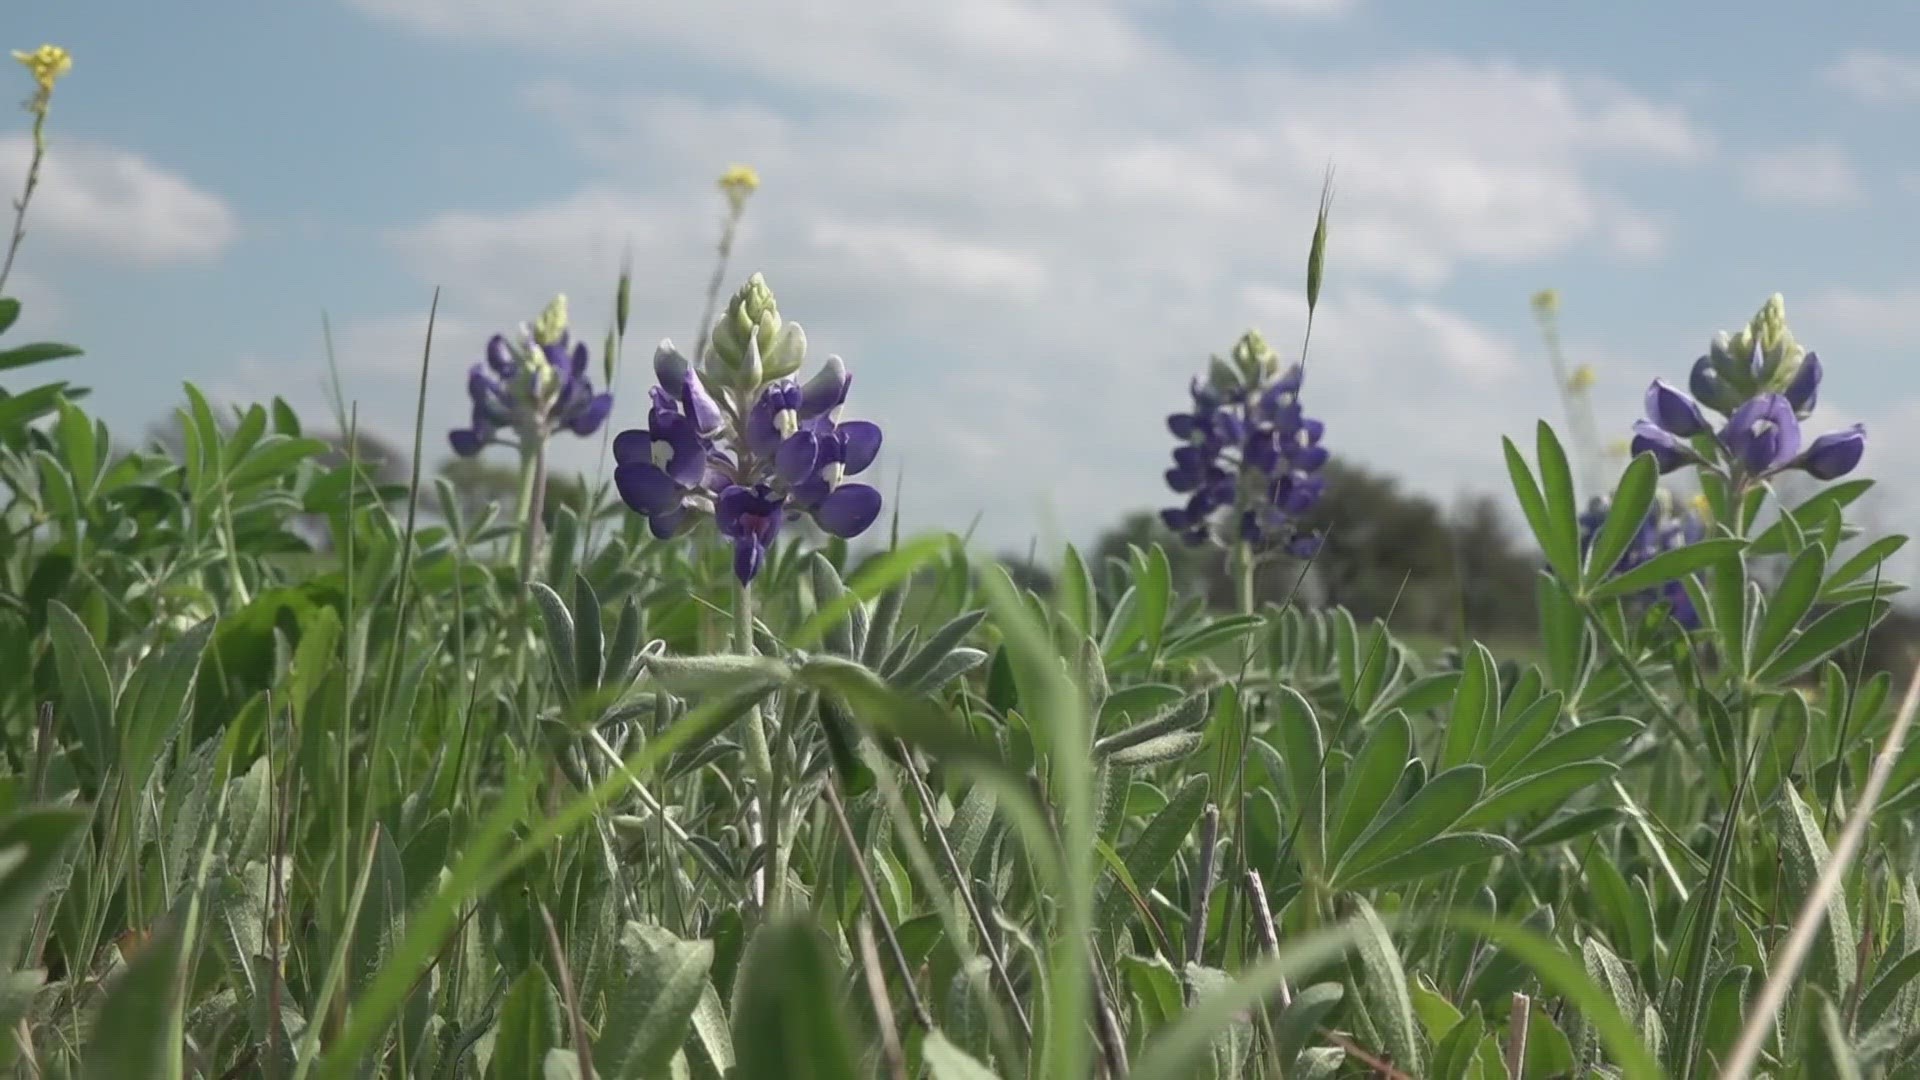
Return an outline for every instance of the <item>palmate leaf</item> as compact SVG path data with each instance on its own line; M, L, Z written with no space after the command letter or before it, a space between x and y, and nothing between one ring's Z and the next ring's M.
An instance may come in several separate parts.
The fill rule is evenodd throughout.
M1336 863L1375 819L1396 788L1411 754L1412 732L1404 714L1391 711L1378 722L1368 740L1348 770L1340 791L1339 805L1328 838L1328 857Z
M1338 866L1334 878L1343 882L1437 837L1462 818L1478 801L1484 789L1484 771L1479 765L1464 765L1433 777L1410 799L1364 834Z

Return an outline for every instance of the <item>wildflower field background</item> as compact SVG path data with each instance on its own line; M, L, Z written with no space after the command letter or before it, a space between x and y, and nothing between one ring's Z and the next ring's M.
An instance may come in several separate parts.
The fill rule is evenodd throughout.
M1554 387L1524 439L1485 437L1509 489L1450 512L1341 457L1340 428L1315 409L1315 318L1338 287L1342 230L1336 173L1285 259L1301 268L1306 330L1297 346L1233 328L1167 390L1161 499L1090 543L995 555L966 534L902 528L899 502L940 498L882 464L897 426L862 398L862 357L826 354L734 246L763 180L744 164L718 174L718 251L672 253L707 290L692 340L637 342L631 269L607 267L608 326L584 326L565 296L538 295L476 355L446 355L438 293L420 321L412 431L374 432L336 380L332 415L304 415L283 397L233 403L188 382L168 424L131 439L88 411L88 389L129 361L26 338L7 283L30 240L44 164L59 158L59 96L88 69L55 45L19 51L29 126L0 296L0 1060L13 1076L88 1077L920 1079L1920 1077L1920 755L1911 633L1894 567L1907 539L1868 520L1867 428L1822 422L1820 394L1855 375L1797 341L1782 297L1765 295L1645 388L1638 419L1596 408L1597 370L1563 346L1557 292L1531 298ZM451 387L464 397L458 426L431 426L426 401Z

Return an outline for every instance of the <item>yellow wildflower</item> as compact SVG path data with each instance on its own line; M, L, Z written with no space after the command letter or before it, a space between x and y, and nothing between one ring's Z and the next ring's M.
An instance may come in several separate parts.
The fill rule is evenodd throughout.
M1630 455L1631 445L1627 439L1615 439L1608 444L1607 449L1609 456L1617 458L1625 458Z
M728 168L719 178L719 186L733 207L738 210L758 187L760 182L757 172L750 166L736 164Z
M1689 501L1690 508L1704 520L1709 520L1711 516L1711 504L1704 493L1696 493Z
M13 51L13 58L29 70L43 95L50 94L56 81L70 71L72 64L71 56L66 49L55 45L45 44L30 52Z
M1569 379L1569 388L1576 393L1583 393L1593 388L1597 381L1597 375L1591 365L1583 364L1575 368Z
M1536 312L1543 315L1552 315L1557 313L1559 306L1559 296L1557 290L1551 289L1545 289L1535 294L1532 298L1531 303Z

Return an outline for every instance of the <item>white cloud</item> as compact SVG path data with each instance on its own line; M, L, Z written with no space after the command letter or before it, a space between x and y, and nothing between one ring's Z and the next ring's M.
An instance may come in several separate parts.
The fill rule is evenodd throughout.
M234 214L220 198L135 152L102 145L62 140L49 147L28 220L30 231L45 234L64 248L94 256L145 265L203 261L219 255L238 233ZM31 159L31 139L25 135L0 137L0 178L10 190L17 190Z
M1038 290L1047 286L1047 271L1037 260L1017 250L971 241L906 222L880 223L825 216L812 224L809 237L817 248L867 272L875 285L886 282L966 289Z
M1187 378L1252 322L1278 342L1297 341L1304 317L1298 284L1325 166L1337 166L1326 293L1316 331L1311 406L1325 413L1340 451L1446 490L1502 485L1496 433L1514 418L1558 409L1543 365L1534 360L1523 304L1506 327L1469 315L1426 292L1475 267L1523 266L1589 246L1625 260L1657 257L1665 242L1664 220L1613 185L1621 169L1692 167L1714 155L1712 143L1683 113L1612 83L1516 64L1430 59L1327 70L1281 65L1239 68L1186 57L1110 4L1045 5L1007 0L898 13L846 0L820 8L769 4L655 5L567 0L539 11L501 0L355 0L359 5L431 34L484 42L545 43L566 56L616 47L642 65L655 54L739 75L725 97L545 82L525 97L607 179L508 213L450 209L392 237L397 251L425 280L448 286L449 309L481 327L523 318L552 290L603 297L629 243L635 260L633 341L687 337L700 306L720 214L713 178L727 161L751 161L766 180L748 212L728 284L763 269L819 354L842 352L857 374L854 410L887 423L886 469L906 469L908 523L962 526L978 510L989 538L1021 539L1041 498L1076 532L1161 500L1165 413L1181 404Z
M60 324L66 311L64 299L52 285L37 274L16 267L7 280L4 295L18 301L21 306L19 318L6 333L14 345L28 337L44 336Z
M1902 56L1867 50L1856 50L1843 56L1825 71L1828 82L1868 104L1884 106L1920 103L1920 58Z
M1809 341L1824 340L1840 341L1862 346L1900 349L1920 348L1920 284L1882 290L1834 289L1815 294L1794 304L1792 314L1797 336Z
M1358 7L1361 0L1227 0L1236 6L1255 11L1290 17L1322 17L1345 14Z
M1833 206L1857 201L1862 194L1861 181L1848 154L1838 147L1817 145L1758 151L1746 153L1738 175L1748 196L1759 200Z

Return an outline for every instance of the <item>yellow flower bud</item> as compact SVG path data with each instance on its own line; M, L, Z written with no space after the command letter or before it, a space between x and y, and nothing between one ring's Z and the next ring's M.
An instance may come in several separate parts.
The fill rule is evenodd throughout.
M564 294L559 294L542 312L534 326L534 337L537 344L545 346L558 343L566 332L568 327L567 299Z
M1583 364L1576 367L1569 378L1569 388L1576 393L1582 393L1592 389L1597 382L1597 375L1591 365Z
M51 93L55 82L71 70L72 60L67 50L57 45L45 44L30 52L13 51L14 59L28 69L43 95Z
M1559 296L1557 290L1551 289L1545 289L1535 293L1531 300L1531 304L1538 315L1549 316L1556 314L1559 308Z
M760 182L757 172L750 166L736 164L728 168L719 178L719 186L736 212L743 206L746 201L757 189Z

